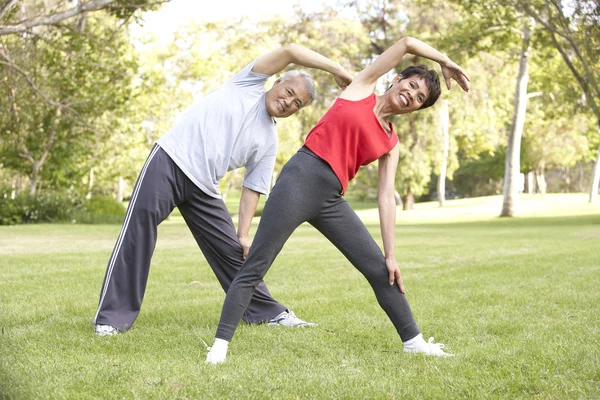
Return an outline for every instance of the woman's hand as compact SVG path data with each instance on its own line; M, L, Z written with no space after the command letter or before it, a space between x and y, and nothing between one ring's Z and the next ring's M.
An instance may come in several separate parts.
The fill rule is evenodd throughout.
M451 88L451 79L454 79L461 87L465 92L469 92L469 85L470 79L460 66L450 60L447 62L441 65L442 69L442 73L448 90Z
M391 286L396 282L402 294L406 294L400 270L395 259L386 259L386 266L388 270L389 276L389 282Z

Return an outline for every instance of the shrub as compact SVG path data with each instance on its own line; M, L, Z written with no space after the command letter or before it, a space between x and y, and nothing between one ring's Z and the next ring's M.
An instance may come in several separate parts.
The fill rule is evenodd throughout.
M123 205L114 199L108 196L95 196L90 199L84 201L83 206L73 217L76 222L90 224L113 223L122 223L125 216L126 211Z
M122 204L107 196L95 196L88 200L83 199L73 192L46 192L33 197L26 195L21 195L11 200L9 192L0 191L0 225L11 225L25 223L75 222L92 224L105 223L122 223L125 215L125 209Z
M23 208L18 200L13 200L8 197L6 198L0 198L0 225L10 225L19 224L22 222Z
M32 223L51 222L70 221L72 216L81 206L81 201L77 196L70 192L60 193L46 193L33 197L26 195L19 195L13 200L5 190L0 197L0 225L10 225L22 223Z

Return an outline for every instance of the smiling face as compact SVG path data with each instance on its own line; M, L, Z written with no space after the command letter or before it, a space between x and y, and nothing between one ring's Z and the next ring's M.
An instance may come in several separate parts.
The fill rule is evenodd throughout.
M402 75L398 75L393 79L393 84L383 96L385 100L392 109L394 114L406 114L418 110L425 102L428 98L430 93L429 88L423 78L417 75L414 75L403 79Z
M311 95L307 89L304 79L300 76L296 76L282 82L278 79L269 91L266 92L265 101L267 110L270 116L277 118L283 118L288 117L296 112L306 105L310 103L311 99Z

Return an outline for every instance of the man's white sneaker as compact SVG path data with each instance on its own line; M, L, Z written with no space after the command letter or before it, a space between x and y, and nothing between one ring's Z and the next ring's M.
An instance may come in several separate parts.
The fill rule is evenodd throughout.
M115 335L120 332L115 328L109 325L95 325L95 333L99 335L100 336Z
M420 333L418 336L404 343L404 351L414 353L423 353L429 355L444 357L452 357L455 355L444 352L444 344L438 343L433 343L435 338L431 337L426 343Z
M281 313L277 316L275 318L271 319L267 322L268 326L274 326L297 327L315 327L318 325L315 323L307 322L295 316L295 314L290 310L286 310Z

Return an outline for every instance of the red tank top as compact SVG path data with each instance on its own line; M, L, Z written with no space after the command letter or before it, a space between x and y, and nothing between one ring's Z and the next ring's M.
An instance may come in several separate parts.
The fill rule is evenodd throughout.
M392 132L389 136L382 127L374 113L376 98L375 93L360 101L355 101L338 98L333 105L310 132L306 138L305 145L307 147L330 165L342 185L342 193L346 192L349 181L355 177L361 165L367 165L391 151L398 142L398 138L390 122Z

